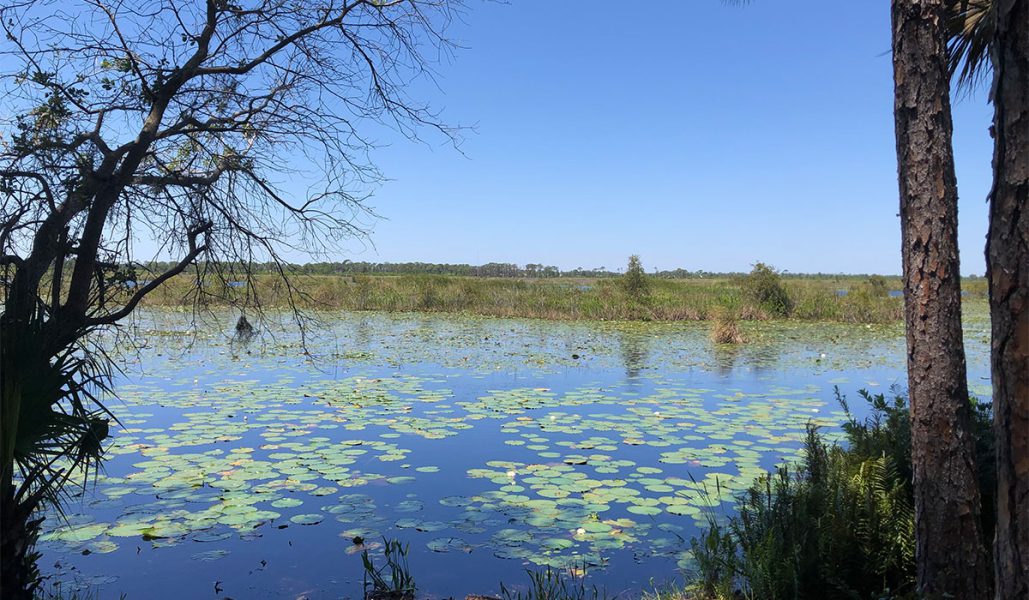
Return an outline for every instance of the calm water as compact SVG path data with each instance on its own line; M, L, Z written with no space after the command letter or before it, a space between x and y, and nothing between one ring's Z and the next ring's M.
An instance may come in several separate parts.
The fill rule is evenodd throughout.
M854 412L863 412L856 390L889 393L891 385L904 385L904 344L900 327L817 324L752 324L745 347L713 348L702 324L648 325L548 322L420 315L324 314L304 342L295 329L266 325L264 336L246 346L231 342L232 318L211 319L189 335L189 314L152 311L122 332L140 349L127 353L112 409L120 418L104 474L68 506L69 520L48 519L41 568L68 585L100 587L102 597L154 598L360 598L362 548L375 554L384 536L410 544L410 566L422 594L443 597L499 591L499 582L523 584L526 568L584 567L591 581L613 593L673 579L689 564L689 540L709 516L731 512L731 495L778 461L795 459L808 422L833 432L843 418L832 388L851 396ZM973 305L965 325L972 392L988 396L988 327L982 307Z

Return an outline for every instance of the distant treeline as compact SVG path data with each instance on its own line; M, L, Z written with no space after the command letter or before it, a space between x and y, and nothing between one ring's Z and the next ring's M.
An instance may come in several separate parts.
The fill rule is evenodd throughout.
M561 277L584 278L604 278L621 276L621 270L612 270L604 266L593 268L578 267L571 270L562 270L555 266L529 262L523 266L517 264L492 262L480 265L412 262L403 263L343 261L339 262L322 262L285 265L285 272L308 275L411 275L422 274L476 277L533 278L556 278ZM679 268L671 270L656 270L649 274L660 278L679 279L722 277L737 277L745 274L740 272L712 272L701 270L692 271ZM282 266L270 263L255 263L250 266L221 264L219 270L226 272L262 274L277 274ZM842 279L867 278L869 274L831 274L815 273L807 274L783 273L790 278ZM154 262L147 266L157 273L170 267L173 263Z

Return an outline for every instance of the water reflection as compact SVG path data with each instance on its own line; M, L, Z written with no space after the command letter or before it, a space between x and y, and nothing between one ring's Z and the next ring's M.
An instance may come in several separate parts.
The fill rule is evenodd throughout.
M633 383L638 383L641 372L645 369L650 357L650 338L630 333L621 333L619 337L620 354L625 373L626 379Z
M732 374L740 357L742 346L737 344L713 344L713 356L717 372L721 377L726 377Z

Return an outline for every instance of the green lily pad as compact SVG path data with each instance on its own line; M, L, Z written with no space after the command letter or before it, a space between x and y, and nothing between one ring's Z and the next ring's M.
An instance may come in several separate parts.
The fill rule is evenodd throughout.
M293 523L301 525L314 525L322 522L324 515L317 513L312 513L308 514L300 514L292 516L289 520Z

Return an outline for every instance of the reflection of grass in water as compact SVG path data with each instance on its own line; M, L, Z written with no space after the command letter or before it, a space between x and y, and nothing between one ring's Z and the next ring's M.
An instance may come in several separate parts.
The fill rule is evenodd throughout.
M229 351L238 364L263 363L270 374L313 369L351 368L355 365L397 366L424 363L485 374L527 370L540 374L586 367L592 370L622 368L632 375L647 377L658 371L686 370L698 367L711 371L726 371L725 353L708 341L706 325L690 322L559 322L524 319L500 319L471 315L316 312L319 322L308 334L308 347L315 355L303 358L300 338L285 314L269 313L260 325L261 337L245 349L229 346L234 313L220 313L199 333L200 345L188 334L189 314L170 310L152 310L143 312L139 337L149 340L151 350L143 357L149 366L180 356L226 362L217 355ZM794 369L855 371L879 366L902 371L904 362L903 324L857 324L793 321L741 321L740 328L749 343L737 353L737 367L782 371ZM964 305L966 351L972 376L988 374L989 332L987 302L973 299ZM159 351L165 358L154 359Z

